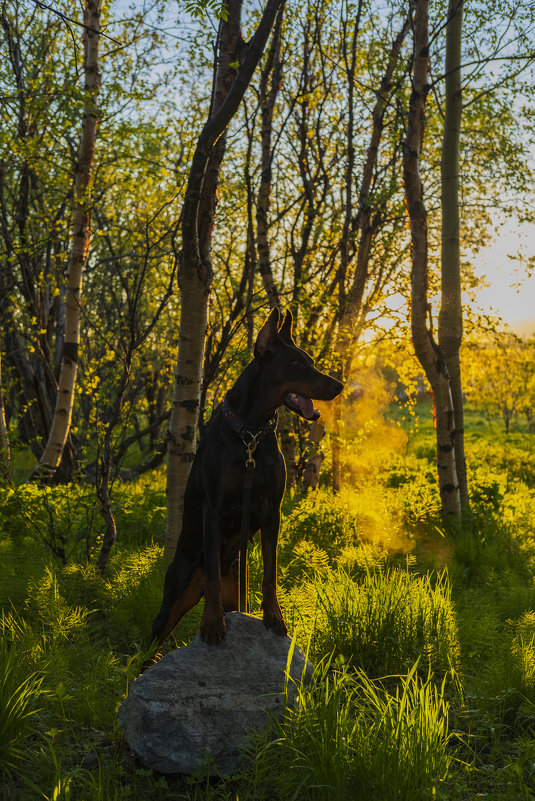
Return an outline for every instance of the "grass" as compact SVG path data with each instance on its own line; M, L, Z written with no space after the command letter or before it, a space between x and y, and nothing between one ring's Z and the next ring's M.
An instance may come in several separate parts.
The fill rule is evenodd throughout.
M261 732L251 741L250 756L241 774L215 784L205 776L161 777L145 769L130 755L117 723L117 708L138 672L151 623L162 596L161 560L165 498L163 474L158 473L123 487L116 507L119 540L104 578L92 567L98 540L90 488L1 488L0 548L3 570L0 595L0 796L7 801L157 799L233 800L440 799L467 801L477 797L506 801L535 798L535 476L532 437L520 431L505 438L498 425L468 411L466 427L473 516L452 541L443 534L434 475L434 433L429 409L423 406L389 434L388 421L360 426L353 442L346 443L344 472L353 482L335 499L326 487L305 499L286 497L279 552L280 600L291 631L316 663L314 683L272 732ZM257 541L249 552L253 611L260 612L261 552ZM200 606L187 615L169 648L189 641L199 626Z
M359 669L353 670L326 661L317 669L314 689L300 692L298 706L288 710L284 719L276 728L275 735L263 743L260 737L255 752L255 769L246 773L247 789L246 797L258 799L279 799L308 798L329 801L344 801L349 798L359 801L378 800L411 801L436 797L437 786L446 778L455 750L448 745L453 736L448 729L448 703L444 700L443 685L439 688L429 679L420 681L417 662L407 674L399 677L395 689L391 691Z
M36 732L35 717L40 711L37 706L43 695L42 685L43 677L33 673L25 677L20 657L14 645L3 638L0 641L0 772L4 777L9 774L20 772L23 760L25 742Z
M407 570L392 570L368 572L360 582L353 582L347 574L338 572L330 575L326 582L320 586L318 596L323 615L315 637L315 654L333 653L373 677L405 673L416 659L421 661L421 669L440 677L451 672L457 672L460 666L460 654L455 615L452 603L449 582L446 574L418 576Z

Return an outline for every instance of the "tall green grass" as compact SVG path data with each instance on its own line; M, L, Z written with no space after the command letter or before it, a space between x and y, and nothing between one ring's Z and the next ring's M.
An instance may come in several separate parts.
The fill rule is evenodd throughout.
M416 663L406 675L398 677L395 691L391 692L379 682L373 681L362 671L325 667L317 672L313 691L300 689L297 707L288 710L282 722L276 726L274 736L258 746L254 768L248 771L248 797L258 799L312 799L316 801L413 801L434 798L440 784L446 777L454 755L448 726L449 706L444 699L443 686L438 687L430 679L420 680Z
M418 659L422 670L442 675L460 670L460 652L455 612L451 599L451 589L447 574L414 575L409 570L392 570L368 572L360 582L353 581L346 573L339 571L329 576L325 582L318 586L318 599L324 619L315 635L314 652L319 653L333 653L341 656L355 666L364 669L372 677L403 673Z
M37 705L43 700L43 676L33 673L25 676L26 672L22 666L22 661L15 647L9 644L6 637L0 636L0 773L4 775L19 771L24 754L24 748L28 739L37 733L36 717L40 710Z

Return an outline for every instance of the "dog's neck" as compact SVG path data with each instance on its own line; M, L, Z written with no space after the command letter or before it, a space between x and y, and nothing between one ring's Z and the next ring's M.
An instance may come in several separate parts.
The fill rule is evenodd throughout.
M244 370L227 394L227 400L233 412L240 420L245 428L252 431L262 429L274 416L279 404L274 401L270 402L270 394L262 379L262 368L255 358Z

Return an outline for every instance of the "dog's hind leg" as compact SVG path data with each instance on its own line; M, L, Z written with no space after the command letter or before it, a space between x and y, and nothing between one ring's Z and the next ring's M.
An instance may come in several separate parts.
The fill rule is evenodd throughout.
M183 555L177 556L168 568L165 579L164 596L161 608L153 624L152 640L157 641L158 647L164 642L187 612L197 604L203 596L205 587L204 572L200 566L193 564Z
M219 521L217 511L212 504L206 502L203 509L203 545L205 581L204 586L205 604L200 626L200 635L202 640L209 645L218 645L223 641L226 631L221 592L220 538L219 533Z

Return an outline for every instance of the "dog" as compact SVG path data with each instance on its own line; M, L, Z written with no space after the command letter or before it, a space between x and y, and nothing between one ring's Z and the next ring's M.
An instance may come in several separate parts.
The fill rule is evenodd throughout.
M287 311L282 322L279 310L274 308L259 332L254 346L254 357L214 412L196 452L185 491L182 528L174 558L166 572L162 606L153 624L152 639L160 647L186 613L205 596L205 605L200 627L201 638L206 644L217 645L223 641L226 631L224 612L238 609L239 584L237 571L244 484L249 444L254 440L254 465L248 535L251 539L260 528L263 563L262 604L264 625L278 634L287 635L287 627L277 599L277 545L280 522L280 508L286 481L285 462L277 444L276 429L277 411L282 405L310 422L321 416L311 399L331 401L344 389L342 383L316 369L311 357L297 346L292 337L292 314Z

